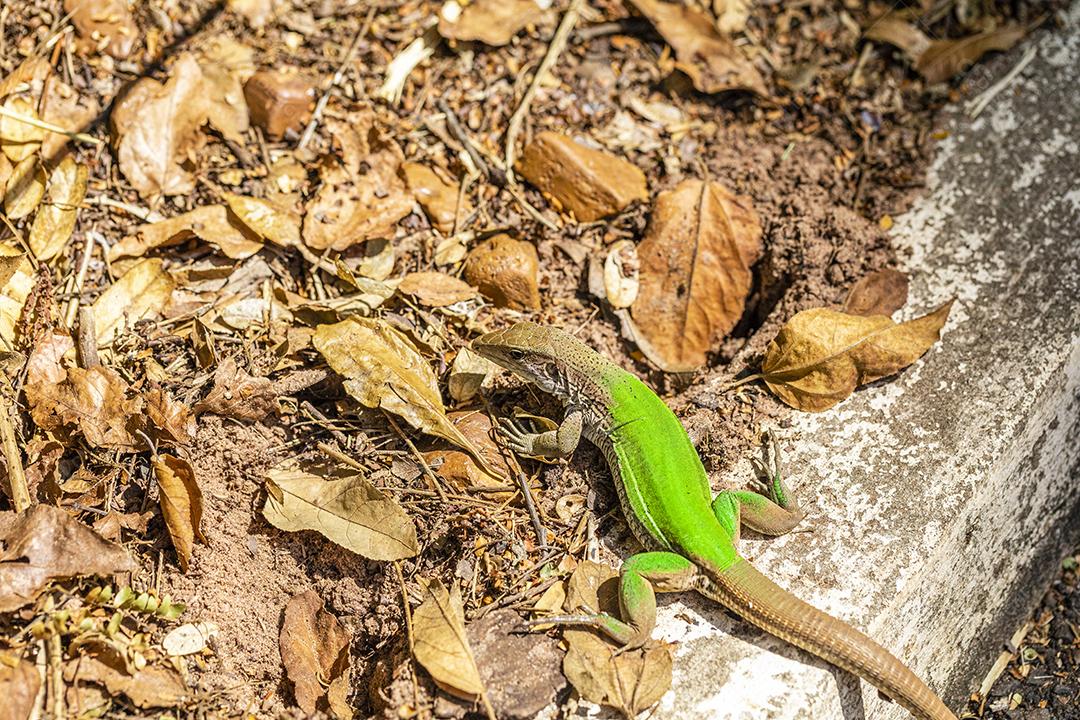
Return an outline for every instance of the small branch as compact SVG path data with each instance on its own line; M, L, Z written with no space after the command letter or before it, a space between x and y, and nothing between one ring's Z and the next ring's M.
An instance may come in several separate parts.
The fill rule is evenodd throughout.
M0 441L7 466L7 470L13 507L16 512L22 512L30 507L31 501L21 456L16 436L12 415L16 407L5 395L0 402L2 409L0 416Z
M519 490L522 495L524 503L534 530L538 538L540 549L546 549L548 545L546 538L546 530L541 521L526 477L523 471L519 470L516 474Z
M98 353L96 331L96 324L92 305L80 305L78 309L78 325L76 339L77 350L81 367L87 369L100 365L100 359Z
M438 494L442 502L448 502L448 498L443 489L437 477L424 458L413 443L401 429L390 413L383 411L384 415L392 427L407 445L426 473L433 484L435 490Z
M83 253L71 289L72 296L69 300L64 316L64 327L70 329L74 324L79 307L79 300L85 281L96 240L94 236L94 231L88 231L84 238ZM106 250L103 245L103 253Z
M966 104L965 108L969 117L974 120L990 103L993 99L1010 85L1019 75L1036 57L1038 50L1036 46L1031 46L1013 68L1000 80Z
M510 119L506 135L505 160L504 164L509 181L513 182L513 169L517 136L539 86L543 79L556 63L566 45L568 39L575 26L584 0L572 0L551 41L548 50L519 105Z
M450 133L464 148L478 169L482 171L490 182L500 187L504 186L508 179L502 168L495 167L484 159L472 140L461 124L456 114L448 104L444 98L440 97L436 102L439 109L444 115L447 129Z
M372 6L364 22L354 37L341 63L333 76L330 85L326 87L318 101L308 124L305 128L297 145L297 150L302 150L311 140L318 125L332 92L342 81L349 65L354 57L360 42L370 29L374 18L376 8Z
M0 115L47 131L66 136L70 139L93 144L99 146L103 144L101 140L85 134L69 131L57 125L50 123L28 116L22 114L4 107L0 105Z

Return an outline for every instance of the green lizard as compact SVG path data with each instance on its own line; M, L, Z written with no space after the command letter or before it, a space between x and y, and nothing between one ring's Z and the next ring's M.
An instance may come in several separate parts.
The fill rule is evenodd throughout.
M507 420L501 429L509 448L523 454L551 458L566 457L576 448L582 435L601 449L611 469L625 518L646 551L628 558L621 568L619 590L621 619L601 612L559 618L558 623L591 625L627 647L639 646L649 638L655 625L656 592L698 591L763 629L865 679L921 720L957 720L934 692L887 650L854 628L801 601L766 578L736 552L741 524L771 536L790 531L804 516L789 495L779 471L772 475L762 494L751 491L723 491L712 500L706 472L682 424L658 396L642 382L575 338L556 329L525 322L474 339L472 349L563 401L567 412L558 430L530 434Z

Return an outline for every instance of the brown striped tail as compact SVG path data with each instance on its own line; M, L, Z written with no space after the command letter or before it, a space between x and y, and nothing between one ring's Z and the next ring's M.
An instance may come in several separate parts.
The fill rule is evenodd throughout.
M957 720L955 716L929 687L887 650L856 629L800 600L768 579L748 562L741 559L729 568L704 579L698 590L759 627L869 682L920 720Z

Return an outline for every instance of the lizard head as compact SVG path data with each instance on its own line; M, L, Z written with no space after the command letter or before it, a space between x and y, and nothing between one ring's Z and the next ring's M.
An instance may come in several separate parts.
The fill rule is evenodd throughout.
M573 355L574 346L583 345L578 340L557 329L543 326L530 322L519 322L507 328L488 333L472 341L471 349L480 355L511 371L549 393L561 394L566 376L563 365L567 357Z

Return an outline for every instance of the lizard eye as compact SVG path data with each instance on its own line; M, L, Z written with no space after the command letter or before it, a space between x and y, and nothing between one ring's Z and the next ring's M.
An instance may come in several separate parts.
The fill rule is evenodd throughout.
M516 350L510 350L509 353L510 357L515 360L520 361L524 359L525 355L523 351L514 349Z

